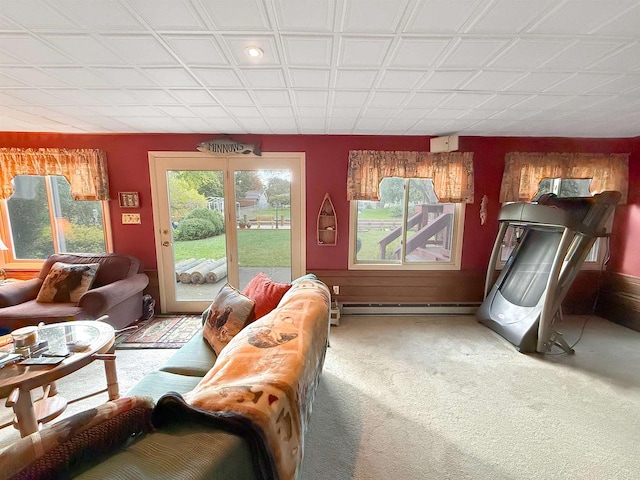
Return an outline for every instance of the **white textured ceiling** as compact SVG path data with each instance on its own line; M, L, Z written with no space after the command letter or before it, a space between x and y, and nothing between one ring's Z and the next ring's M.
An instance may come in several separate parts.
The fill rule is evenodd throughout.
M640 0L0 0L0 130L54 132L128 132L306 134L436 135L615 137L640 136ZM251 61L243 51L250 45L261 46L265 56Z

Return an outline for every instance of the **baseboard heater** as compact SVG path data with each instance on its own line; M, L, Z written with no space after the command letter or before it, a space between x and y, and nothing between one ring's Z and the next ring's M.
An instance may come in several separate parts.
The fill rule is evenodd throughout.
M343 315L473 315L479 307L481 303L436 303L414 304L394 304L386 303L382 304L370 303L345 303L340 305L340 310Z

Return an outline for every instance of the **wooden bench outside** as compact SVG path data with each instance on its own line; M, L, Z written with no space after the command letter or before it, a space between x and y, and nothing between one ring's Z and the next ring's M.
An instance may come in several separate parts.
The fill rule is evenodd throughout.
M275 225L275 217L272 215L258 215L256 218L256 223L258 228L260 228L262 224L263 225L269 225L272 227L276 226Z

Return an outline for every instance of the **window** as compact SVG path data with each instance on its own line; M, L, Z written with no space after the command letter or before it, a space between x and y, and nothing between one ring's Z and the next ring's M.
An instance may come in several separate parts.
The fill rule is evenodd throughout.
M551 193L556 195L561 198L574 197L588 197L592 196L590 189L591 179L544 178L539 182L538 191L533 200L534 202L538 200L541 195ZM608 254L608 242L606 238L597 238L585 260L583 267L587 269L596 268L603 262ZM500 259L503 265L507 260L515 247L518 239L523 231L523 227L517 226L509 226L504 238L501 251ZM611 231L613 219L613 214L609 219L606 228L607 232Z
M464 211L464 203L440 203L434 192L432 179L422 178L394 178L383 178L379 185L380 201L367 201L359 200L351 202L350 269L382 268L403 269L459 269L460 265Z
M13 178L14 194L2 204L2 236L9 248L7 261L17 263L45 259L54 252L76 252L99 253L111 251L107 201L73 201L71 194L71 187L65 177L59 176L20 175Z

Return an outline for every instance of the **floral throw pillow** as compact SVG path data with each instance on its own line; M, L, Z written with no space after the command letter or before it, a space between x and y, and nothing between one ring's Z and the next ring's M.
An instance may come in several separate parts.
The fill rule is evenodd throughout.
M80 297L90 289L95 279L99 267L99 263L85 264L72 264L60 262L56 262L51 268L41 287L36 300L43 303L78 303Z
M250 298L244 295L231 285L226 284L220 291L208 309L208 314L204 320L203 335L218 356L223 347L248 324L255 320L255 302Z

